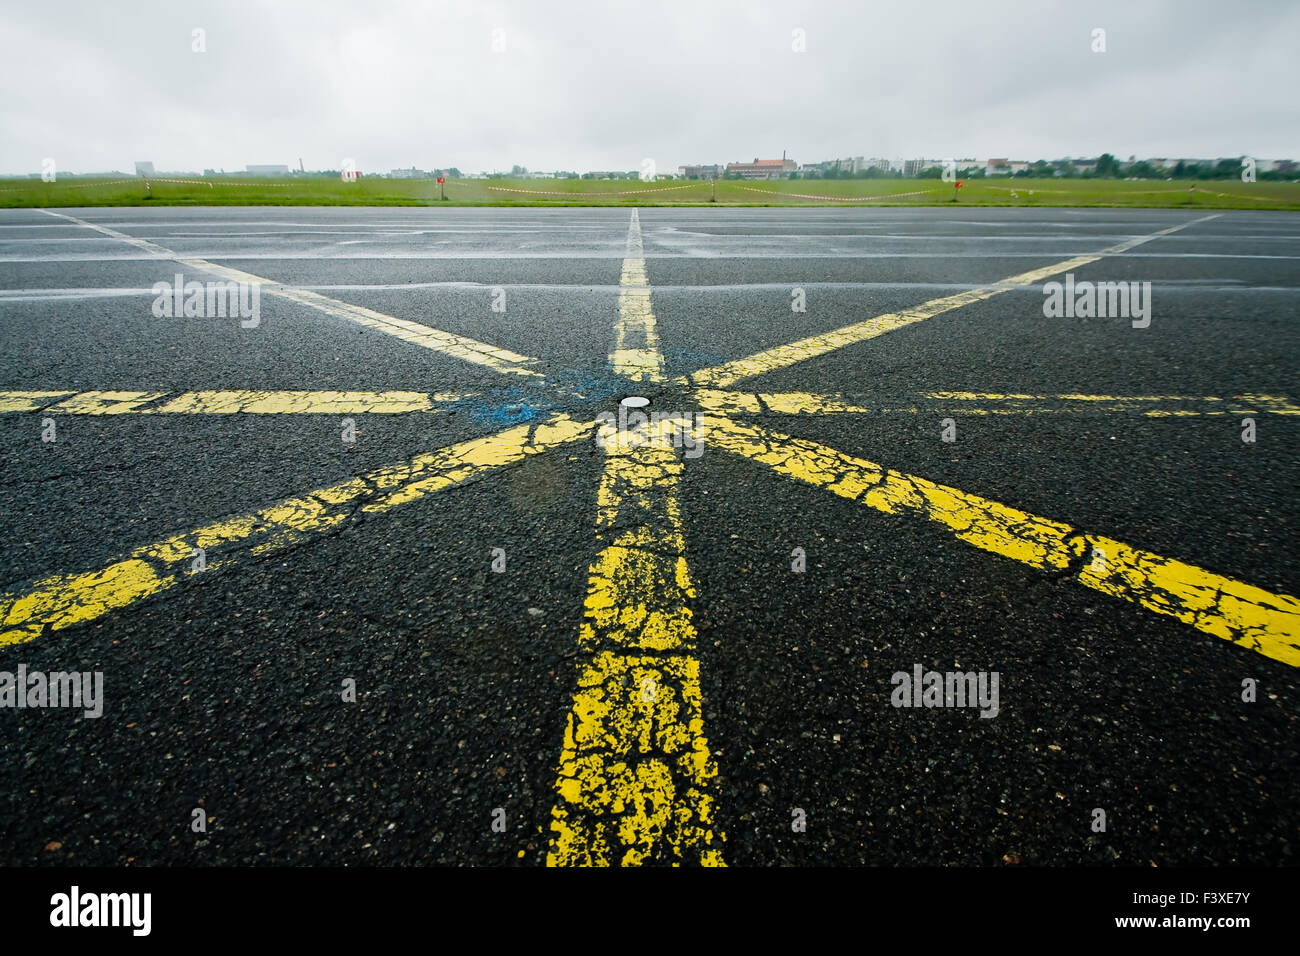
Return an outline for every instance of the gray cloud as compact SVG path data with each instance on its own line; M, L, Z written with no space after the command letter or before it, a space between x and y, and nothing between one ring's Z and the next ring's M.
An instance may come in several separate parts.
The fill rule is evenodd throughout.
M251 162L334 168L351 156L363 171L455 165L463 169L635 169L649 156L665 171L682 164L778 156L783 149L800 162L850 155L1045 158L1089 155L1294 157L1300 154L1300 112L1291 83L1300 6L1292 3L1127 2L855 3L660 2L642 5L579 2L390 4L332 0L303 4L153 2L111 5L90 1L34 3L5 9L0 171L36 172L47 155L64 171L129 170L134 159L150 159L161 169L241 168ZM1107 53L1090 51L1094 27L1107 30ZM205 29L207 52L191 52L191 30ZM807 52L791 51L793 29L806 30ZM491 50L496 29L504 30L505 52Z

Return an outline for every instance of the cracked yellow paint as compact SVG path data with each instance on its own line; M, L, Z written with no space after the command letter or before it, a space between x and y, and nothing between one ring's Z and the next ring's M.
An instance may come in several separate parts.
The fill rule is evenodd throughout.
M44 578L27 590L0 595L0 646L29 642L44 633L89 621L174 586L192 573L212 573L233 562L243 550L258 555L285 549L309 535L326 532L356 520L359 514L380 513L491 470L591 433L594 425L561 415L534 426L520 425L488 436L461 442L415 458L403 465L386 468L269 506L251 514L224 519L139 548L101 570ZM206 570L199 572L189 571L195 548L205 549Z
M113 415L137 412L144 406L164 396L164 392L147 391L95 390L78 393L44 410L51 412L80 415Z
M596 531L601 550L590 567L584 618L577 641L586 658L578 667L577 686L565 728L558 768L547 864L553 866L626 866L655 863L721 866L723 834L714 832L714 780L718 773L704 731L696 633L689 604L695 596L687 565L678 487L683 466L672 440L673 422L659 420L630 435L606 419L597 436L606 456L596 499ZM618 348L610 358L621 373L645 382L663 362L653 335L645 335L646 359L618 368ZM624 279L644 283L644 274L631 253L640 251L639 227L633 211ZM654 331L647 288L642 316L650 316L641 332ZM623 313L618 334L622 342L627 313Z
M1253 394L1236 396L1238 402L1242 403L1244 407L1254 406L1270 413L1282 415L1300 415L1300 407L1289 401L1286 396L1276 396Z
M0 413L21 413L32 412L41 410L56 400L75 394L67 391L0 391Z
M436 413L439 407L472 397L475 393L426 393L403 391L219 390L206 390L177 394L140 391L29 392L0 392L0 413L43 411L50 413L82 415L157 414L396 414L413 412Z
M927 406L881 407L869 408L861 403L866 396L799 392L775 393L747 392L725 389L696 388L691 393L703 409L718 414L774 414L797 415L947 413L978 416L1064 414L1087 412L1134 411L1148 417L1187 417L1209 415L1242 415L1265 411L1271 414L1287 415L1300 414L1300 408L1290 403L1286 396L1239 395L1231 398L1168 395L1136 396L1074 394L1045 395L948 391L915 393ZM973 405L968 403L977 401L995 404ZM1151 407L1162 403L1167 407Z
M1070 526L844 454L826 446L719 417L705 416L701 424L707 443L764 464L779 473L890 514L915 514L947 527L958 538L974 546L1045 571L1073 571L1074 578L1088 587L1177 619L1196 628L1292 666L1300 666L1300 602L1295 597L1276 594L1174 559L1165 558L1105 537L1086 534Z
M765 412L793 415L807 414L820 415L844 413L863 414L870 413L871 409L854 403L843 396L833 395L821 395L803 392L775 393L748 393L726 390L701 388L693 391L693 395L702 408L715 413L760 413Z

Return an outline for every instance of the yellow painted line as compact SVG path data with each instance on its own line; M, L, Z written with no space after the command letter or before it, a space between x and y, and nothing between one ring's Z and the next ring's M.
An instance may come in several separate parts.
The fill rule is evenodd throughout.
M537 363L535 359L483 343L467 336L451 334L413 321L402 319L305 290L288 288L271 280L195 257L188 257L151 242L59 212L40 210L48 215L64 219L127 243L152 255L170 259L188 268L207 272L226 280L260 285L264 292L385 333L416 345L506 374L543 378L541 374L526 366Z
M958 538L981 549L1045 571L1073 570L1075 580L1098 591L1121 598L1292 666L1300 666L1300 602L1293 596L1279 595L1180 561L1147 552L1107 537L1083 533L1070 526L844 454L830 447L714 416L702 416L704 439L711 445L767 465L780 474L832 492L888 514L915 514L946 527Z
M159 414L185 413L190 414L369 414L433 413L440 411L440 407L461 400L466 396L451 394L430 394L406 391L282 391L224 390L220 391L199 391L182 394L151 410Z
M177 394L144 391L24 392L0 392L0 414L42 410L49 413L84 415L154 414L364 414L438 413L447 405L466 400L477 393L427 393L404 391L214 390L205 390Z
M0 413L17 413L32 412L41 410L56 400L76 394L68 391L0 391Z
M541 379L542 374L526 367L537 360L510 351L485 344L466 336L455 335L408 320L397 318L363 307L339 301L308 290L269 287L268 293L394 336L400 339L461 360L490 368L497 372ZM269 282L244 273L245 281Z
M548 449L590 435L594 425L559 414L535 426L521 425L481 438L464 441L392 466L290 499L246 515L222 519L191 531L145 545L103 568L94 571L52 576L36 582L31 588L0 595L0 646L24 643L50 632L87 622L168 589L196 573L208 574L235 563L244 553L259 555L282 550L310 536L354 522L360 515L380 513ZM195 548L205 549L206 570L197 573L190 570Z
M1097 394L1069 394L1043 395L955 392L922 392L926 398L942 401L991 401L1011 403L1009 407L954 407L953 411L968 414L1056 413L1083 410L1125 411L1136 410L1149 417L1181 417L1224 414L1239 415L1262 411L1280 415L1300 415L1300 407L1290 402L1286 396L1238 395L1228 399L1215 396L1188 396L1172 395L1128 396ZM1047 403L1067 403L1060 407L1025 408L1024 402ZM1162 404L1181 405L1185 407L1151 407Z
M950 413L965 415L1023 415L1110 411L1135 411L1149 417L1180 417L1210 415L1238 415L1265 412L1282 415L1300 415L1300 409L1285 396L1241 395L1228 399L1212 396L1187 396L1171 395L1137 396L1071 394L1046 395L944 391L918 393L913 398L923 399L927 407L906 406L869 408L863 402L868 396L798 392L773 393L701 388L692 392L702 409L718 414L776 414L793 415ZM994 402L990 405L972 405L971 402Z
M678 493L682 464L672 446L671 423L660 423L657 440L635 447L618 443L615 425L603 423L599 434L607 458L597 495L597 537L602 549L591 567L579 644L585 659L579 666L576 691L566 725L558 770L547 864L554 866L672 864L723 865L723 835L714 831L714 780L718 772L704 733L696 631L688 603L696 596L688 571Z
M716 389L697 389L692 393L702 409L721 414L744 413L770 413L794 415L806 414L817 415L844 413L868 414L871 409L847 400L840 395L824 395L802 392L776 393L753 393Z
M699 370L678 380L680 384L710 387L728 387L741 380L787 367L925 320L934 316L985 300L1009 290L1034 284L1054 275L1080 268L1106 257L1120 254L1139 245L1221 215L1214 214L1114 245L1103 250L1009 277L998 282L952 295L934 299L910 309L884 314L834 330L770 349L714 367Z
M619 315L615 328L616 344L608 357L614 372L634 381L656 383L664 380L663 360L660 350L643 253L642 239L637 211L632 210L627 243L627 257L623 262L618 303Z
M1254 394L1236 396L1237 401L1247 406L1254 406L1273 414L1286 415L1300 415L1300 407L1293 403L1285 396L1275 396Z
M93 390L78 393L45 409L46 412L56 412L64 414L89 415L112 415L138 412L144 406L163 397L168 393L153 391L102 390Z
M1048 401L1052 400L1090 402L1114 402L1118 401L1135 402L1184 401L1200 401L1219 402L1221 398L1171 395L1145 396L1130 396L1074 394L1040 395L1026 394L982 393L955 391L938 391L921 393L927 397L941 400L974 401L1028 400L1037 401Z

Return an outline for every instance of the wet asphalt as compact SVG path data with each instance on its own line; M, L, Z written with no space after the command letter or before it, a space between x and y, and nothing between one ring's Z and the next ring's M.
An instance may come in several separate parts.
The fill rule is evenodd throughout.
M1297 864L1300 683L1293 668L1175 621L966 545L919 517L884 515L707 446L685 465L680 494L695 601L706 735L718 763L718 821L730 865ZM60 710L0 710L0 863L7 865L542 865L563 728L572 701L602 453L594 440L575 443L99 617L0 651L0 669L103 671L107 704L99 720ZM41 442L41 414L0 414L0 590L13 593L53 574L94 570L141 545L502 428L504 408L592 415L639 391L661 409L694 410L681 387L634 388L609 373L628 209L161 208L68 210L69 214L189 255L533 356L555 389L531 385L268 295L256 330L225 319L155 319L150 288L183 270L118 240L32 209L0 211L0 390L389 389L476 393L449 415L363 416L354 446L339 441L337 416L59 416L57 442ZM1040 286L1007 293L736 386L747 391L847 393L880 407L901 407L932 391L1139 396L1300 396L1300 215L1232 211L1076 270L1078 279L1152 282L1152 321L1044 318ZM957 417L958 441L940 442L940 407L913 414L760 417L762 425L1287 595L1300 595L1300 415L1260 413L1252 445L1232 416L1151 418L1132 411ZM638 212L661 347L669 373L678 375L1113 245L1205 215L1175 210L645 209ZM1001 713L892 708L890 674L911 668L998 671ZM190 830L194 807L212 820L205 835ZM793 548L806 549L807 572L791 572ZM490 570L495 547L509 555L505 574ZM1244 678L1258 681L1258 700L1241 701ZM790 311L794 288L805 290L807 312ZM344 679L357 681L357 702L340 699ZM1094 808L1106 809L1106 832L1092 830Z

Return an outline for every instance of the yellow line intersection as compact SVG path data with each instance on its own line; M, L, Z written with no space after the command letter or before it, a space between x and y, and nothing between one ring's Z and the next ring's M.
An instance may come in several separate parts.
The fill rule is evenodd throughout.
M558 446L596 436L603 451L603 471L595 498L596 557L590 566L572 703L559 750L547 861L551 865L635 865L645 863L723 865L724 835L715 827L717 769L705 732L696 632L690 607L696 596L687 562L679 496L684 464L664 422L623 433L606 418L554 417L457 443L377 471L137 548L101 569L46 578L0 597L0 645L21 643L102 616L179 585L190 574L195 549L207 550L207 571L228 567L242 556L267 554L481 476ZM942 406L970 414L1035 414L1086 410L1168 416L1253 412L1300 415L1288 395L1135 396L938 391L918 393L898 408L872 408L865 396L734 390L735 383L814 358L1097 261L1204 221L1211 215L1101 250L674 378L680 397L702 409L698 439L793 479L888 514L910 514L937 524L968 545L1045 572L1068 573L1080 583L1292 666L1300 666L1300 602L1133 546L753 424L751 416L913 413ZM474 394L391 391L211 390L187 391L0 391L0 413L123 414L433 414ZM530 368L533 358L175 253L152 243L60 214L51 213L222 278L262 283L270 293L553 391L565 391ZM666 384L637 214L632 212L608 365L630 387Z

